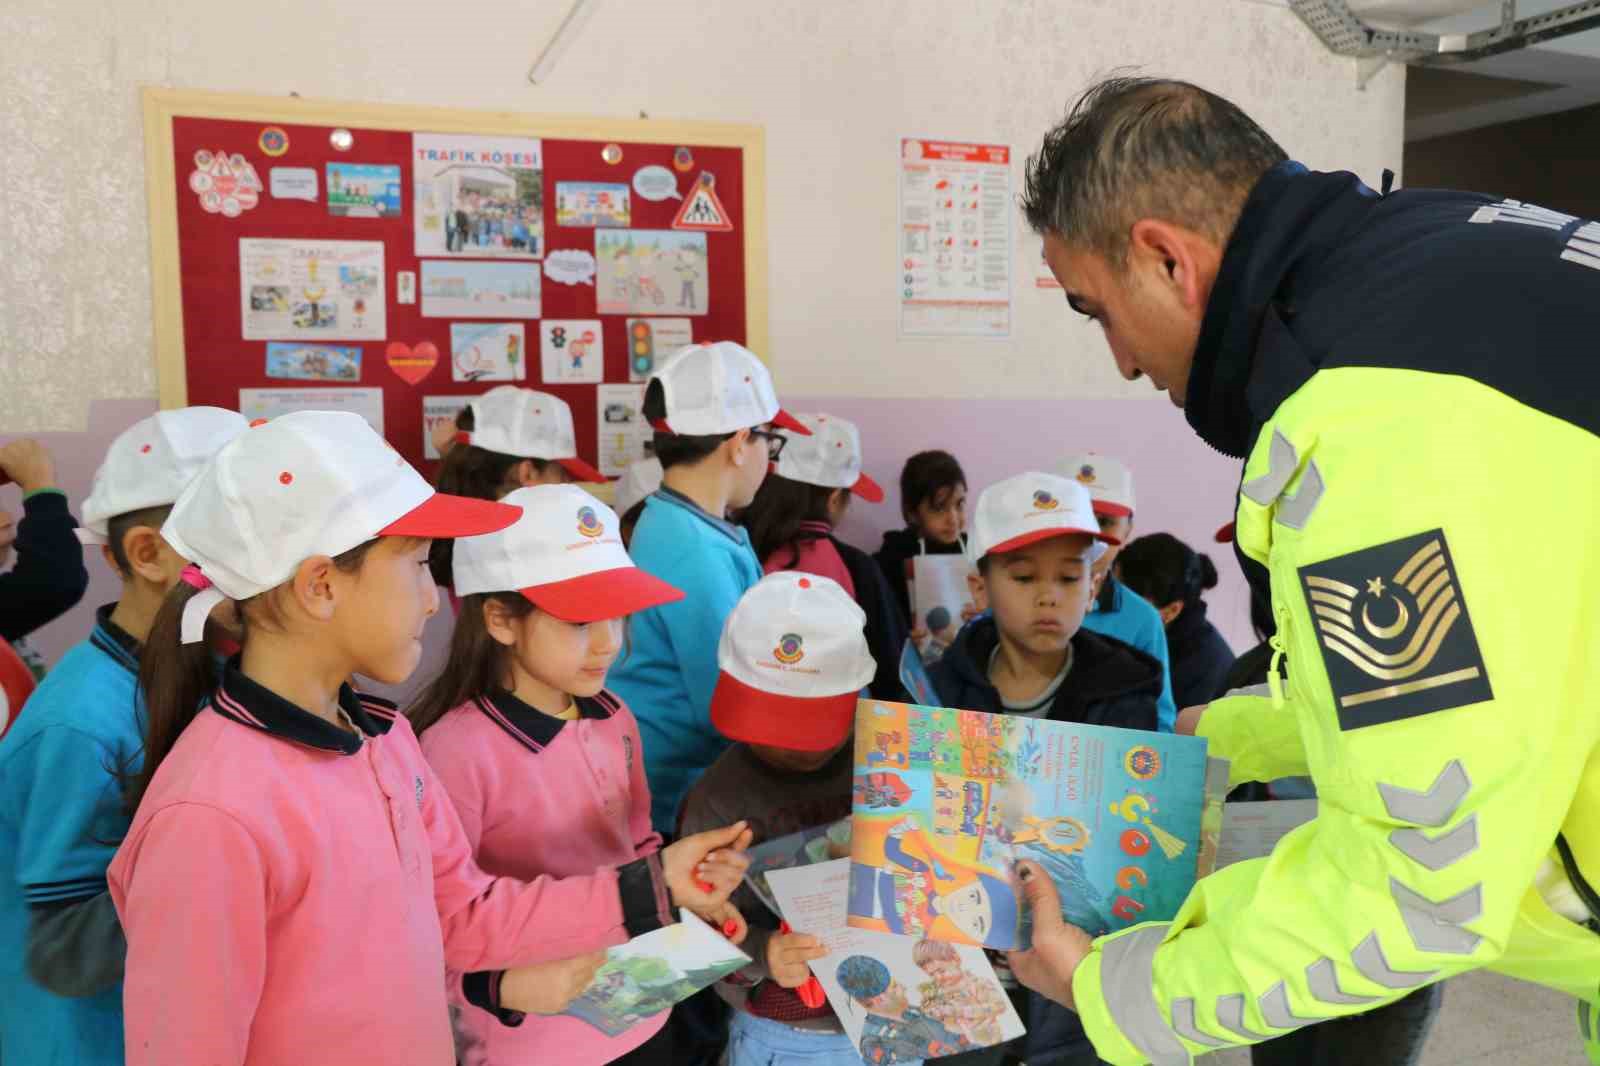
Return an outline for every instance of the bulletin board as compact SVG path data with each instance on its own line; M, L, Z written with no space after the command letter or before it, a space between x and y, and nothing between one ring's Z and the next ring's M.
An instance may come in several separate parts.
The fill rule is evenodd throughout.
M759 126L542 116L148 89L144 101L156 354L161 406L207 404L267 415L300 406L348 408L379 422L390 444L430 477L429 426L475 395L507 383L554 393L572 408L580 458L615 470L625 450L647 435L631 409L652 364L684 342L734 339L767 359L764 137Z

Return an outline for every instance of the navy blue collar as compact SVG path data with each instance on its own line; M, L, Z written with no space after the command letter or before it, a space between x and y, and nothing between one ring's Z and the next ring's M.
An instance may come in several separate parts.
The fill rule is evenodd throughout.
M551 744L568 721L542 712L503 689L496 689L474 701L479 710L532 752L539 752ZM608 692L603 691L593 698L578 698L574 700L580 719L608 719L621 708L620 701Z
M143 644L110 619L116 604L108 604L96 609L96 625L89 638L91 643L131 673L137 676Z
M333 753L349 755L360 751L364 737L376 737L388 732L399 712L395 703L375 697L357 693L347 684L340 687L338 704L362 735L357 735L299 707L242 674L236 656L224 666L222 682L209 701L211 708L232 721L286 740Z
M654 495L664 501L676 504L738 543L743 544L747 541L740 528L722 517L713 515L687 496L663 485Z

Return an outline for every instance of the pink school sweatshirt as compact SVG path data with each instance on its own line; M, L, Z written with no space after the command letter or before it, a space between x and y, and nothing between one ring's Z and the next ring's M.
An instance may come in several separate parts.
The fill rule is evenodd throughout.
M853 599L856 593L853 579L839 551L828 538L832 531L832 526L826 522L809 521L801 523L800 530L804 533L814 534L812 538L803 541L797 546L787 545L774 551L763 563L763 571L767 574L782 571L798 571L826 577L838 583Z
M408 724L387 702L341 692L341 707L360 732L356 735L298 708L245 677L231 663L209 706L188 726L156 775L109 870L110 891L129 942L124 997L128 1066L391 1066L450 1066L455 1060L444 989L446 967L472 972L567 957L625 941L671 920L666 892L655 860L565 880L527 883L491 877L477 866L455 810L425 761Z
M560 877L657 853L662 841L650 825L650 795L643 768L638 724L621 700L609 692L576 701L580 717L568 721L546 715L504 691L495 691L451 710L421 736L422 750L456 809L478 865L492 874L523 879L547 875ZM669 1012L663 1012L612 1038L576 1017L527 1015L517 1027L506 1026L480 1007L467 1006L457 1021L463 1036L463 1066L519 1066L543 1062L577 1066L609 1062L643 1044L663 1027Z

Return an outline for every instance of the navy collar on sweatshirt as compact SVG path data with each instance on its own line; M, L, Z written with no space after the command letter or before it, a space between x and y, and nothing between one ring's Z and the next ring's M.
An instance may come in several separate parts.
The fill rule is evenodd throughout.
M549 746L569 720L545 714L503 689L497 689L474 701L478 708L512 737L531 751L538 752ZM608 719L621 708L620 700L603 690L594 698L574 698L580 719Z
M222 683L212 695L210 705L213 710L234 722L289 741L332 753L349 755L360 751L364 737L376 737L387 733L398 714L397 706L389 701L355 692L348 684L340 686L338 704L362 735L357 735L299 707L241 673L237 656L224 667Z
M687 496L663 485L655 494L660 499L684 508L701 520L738 543L745 543L739 527L721 517L713 515Z
M139 669L139 662L142 652L142 643L110 619L116 604L108 604L96 609L96 626L90 636L90 642L135 676Z

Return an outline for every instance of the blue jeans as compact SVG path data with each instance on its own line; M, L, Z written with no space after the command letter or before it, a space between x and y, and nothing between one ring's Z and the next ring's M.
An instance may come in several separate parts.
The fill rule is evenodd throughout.
M862 1066L863 1059L846 1034L801 1030L742 1011L736 1012L732 1023L727 1066Z

